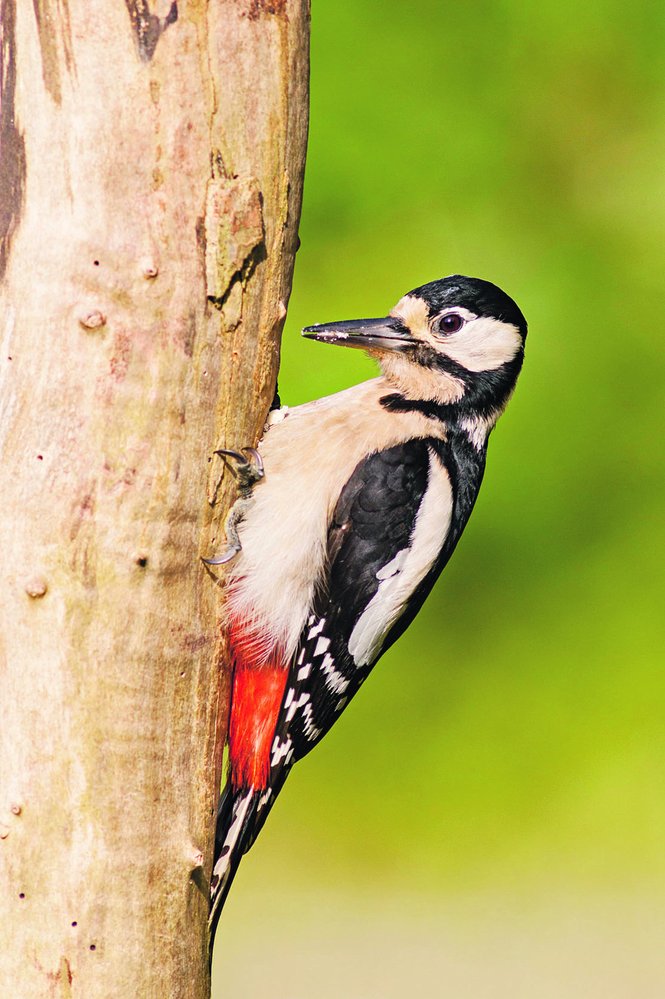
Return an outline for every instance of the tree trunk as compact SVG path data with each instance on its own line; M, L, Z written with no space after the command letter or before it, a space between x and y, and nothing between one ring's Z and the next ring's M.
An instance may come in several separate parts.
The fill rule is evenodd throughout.
M203 997L209 994L206 933L208 880L227 700L218 580L198 559L222 543L220 526L233 491L213 448L251 444L259 435L272 397L297 240L307 126L308 0L0 0L1 59L0 166L0 747L0 993L15 998Z

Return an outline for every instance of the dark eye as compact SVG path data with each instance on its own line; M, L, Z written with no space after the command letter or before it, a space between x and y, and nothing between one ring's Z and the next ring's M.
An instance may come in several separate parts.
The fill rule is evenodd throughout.
M441 333L448 334L454 333L460 330L464 324L465 321L462 316L456 313L448 313L440 318L438 322L438 328Z

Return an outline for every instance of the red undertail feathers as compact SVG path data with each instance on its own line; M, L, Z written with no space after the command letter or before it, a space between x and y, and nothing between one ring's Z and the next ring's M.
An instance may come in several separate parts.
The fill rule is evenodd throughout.
M270 753L288 674L288 667L281 649L267 642L264 637L232 620L230 626L230 640L234 669L229 730L229 755L233 789L246 788L261 790L267 786L270 769Z

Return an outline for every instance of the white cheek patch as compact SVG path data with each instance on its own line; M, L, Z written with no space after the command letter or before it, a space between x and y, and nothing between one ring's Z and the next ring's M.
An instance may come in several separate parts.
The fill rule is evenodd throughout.
M415 337L429 344L458 363L468 371L477 372L495 370L515 357L522 344L522 338L518 328L514 325L491 317L479 317L464 307L451 305L447 312L459 314L465 321L464 326L456 333L441 337L436 336L430 329L428 309L424 299L408 295L403 297L391 313L405 323ZM382 365L386 373L393 374L393 359L390 355ZM403 367L413 367L407 362Z
M494 370L513 360L522 345L522 338L517 327L512 324L493 318L482 317L469 321L457 332L449 335L439 341L438 349L451 359L469 371L476 372Z

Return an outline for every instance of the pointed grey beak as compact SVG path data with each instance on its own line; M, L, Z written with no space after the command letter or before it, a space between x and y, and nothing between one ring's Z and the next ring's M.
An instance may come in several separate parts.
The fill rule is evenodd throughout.
M402 351L415 346L417 342L403 322L395 317L389 316L383 318L343 321L305 327L302 332L305 337L323 342L365 349L377 348Z

